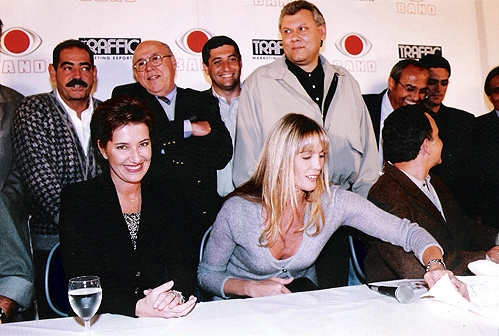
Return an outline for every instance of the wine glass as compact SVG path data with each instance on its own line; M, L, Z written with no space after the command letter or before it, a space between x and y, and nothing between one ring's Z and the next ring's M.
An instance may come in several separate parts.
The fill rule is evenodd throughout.
M90 320L98 310L101 303L102 295L102 291L100 283L100 278L97 276L80 276L69 279L68 291L69 301L73 310L78 316L84 320L86 335L90 336Z

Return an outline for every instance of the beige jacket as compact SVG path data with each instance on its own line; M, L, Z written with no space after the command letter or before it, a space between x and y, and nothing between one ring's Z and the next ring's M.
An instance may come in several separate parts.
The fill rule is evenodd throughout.
M344 189L350 189L366 198L373 183L377 180L379 167L375 137L368 111L363 100L358 83L346 69L332 65L321 54L320 58L325 73L324 98L335 73L339 74L337 90L331 103L324 123L323 124L321 111L318 106L309 96L298 80L287 68L284 56L255 70L244 83L240 97L237 120L233 178L236 186L240 185L251 176L267 135L275 122L288 113L301 113L315 120L324 127L330 136L331 144L329 159L329 172L330 180Z

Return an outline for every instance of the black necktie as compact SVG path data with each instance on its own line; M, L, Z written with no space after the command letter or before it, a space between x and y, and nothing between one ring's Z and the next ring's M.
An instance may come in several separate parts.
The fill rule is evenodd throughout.
M157 96L157 98L163 101L168 105L170 105L171 101L167 98L162 96Z

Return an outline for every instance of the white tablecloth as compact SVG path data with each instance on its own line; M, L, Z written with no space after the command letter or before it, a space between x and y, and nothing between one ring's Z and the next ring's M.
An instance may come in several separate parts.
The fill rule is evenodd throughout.
M360 335L467 335L482 335L499 336L499 318L487 318L464 309L427 299L418 299L410 304L400 304L393 298L383 296L370 290L365 286L351 286L341 288L252 299L239 299L201 303L186 317L176 319L134 318L109 314L99 315L92 325L92 335L145 335L149 336L196 335ZM58 319L13 323L0 325L0 335L67 336L84 335L84 328L78 318L62 318ZM479 277L463 277L464 281L473 286L479 281ZM498 293L489 293L499 298Z

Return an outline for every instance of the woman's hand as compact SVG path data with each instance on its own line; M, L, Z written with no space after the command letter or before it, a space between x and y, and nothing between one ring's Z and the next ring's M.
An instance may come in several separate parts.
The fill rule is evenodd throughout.
M293 281L293 278L289 278L285 279L272 277L266 280L258 281L251 281L248 287L248 296L253 297L258 297L276 295L287 294L292 292L285 286Z
M446 274L450 277L449 278L456 288L457 291L465 298L469 301L470 300L469 295L466 284L457 279L451 271L445 270L441 267L440 269L436 269L430 270L424 275L424 279L430 288L434 286L436 282Z
M137 302L136 307L136 316L143 317L162 317L164 318L179 317L187 315L194 307L197 299L193 296L190 296L188 301L184 303L179 293L170 290L173 286L173 280L166 283L153 289L148 289L144 291L145 297Z

